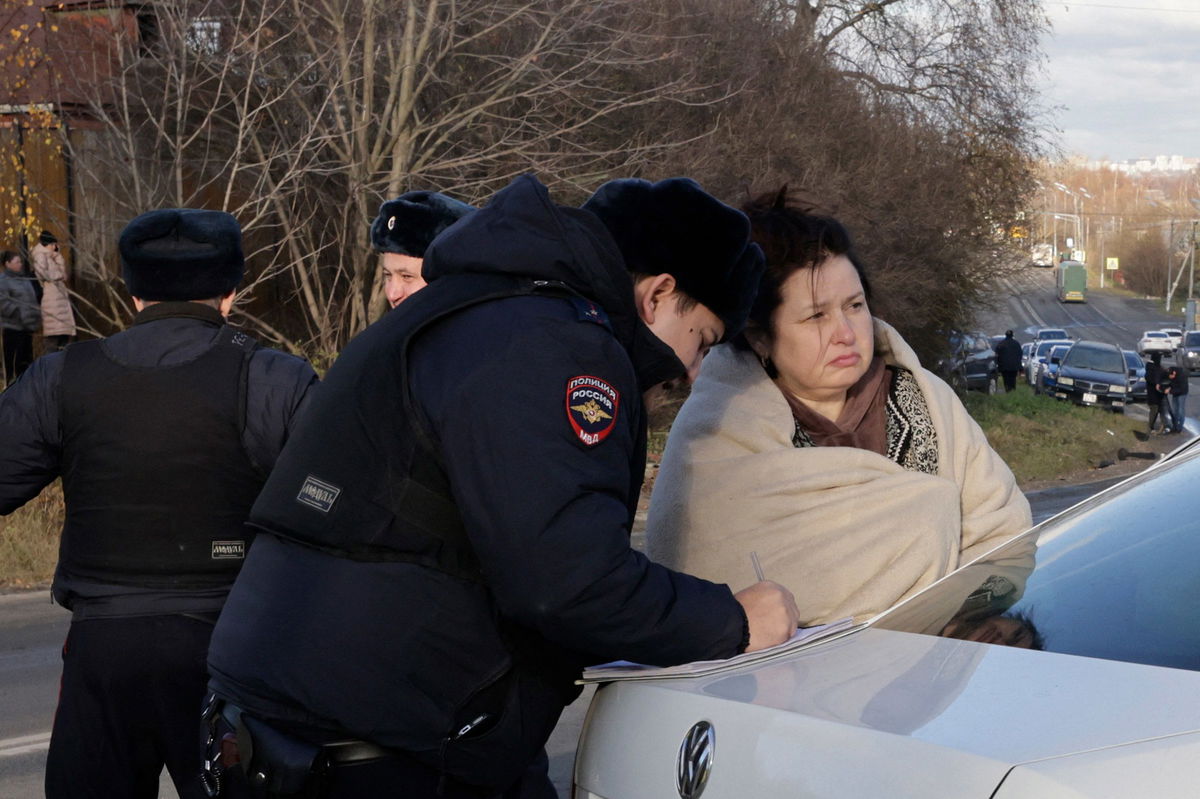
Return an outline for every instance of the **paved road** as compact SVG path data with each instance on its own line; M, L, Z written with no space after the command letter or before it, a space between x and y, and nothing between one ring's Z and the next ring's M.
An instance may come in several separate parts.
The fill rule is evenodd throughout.
M1087 303L1059 303L1055 296L1054 269L1028 267L1005 283L1006 293L1000 306L981 313L977 321L986 334L1002 333L1009 328L1015 330L1017 339L1028 340L1033 329L1044 326L1065 327L1074 338L1096 340L1116 344L1125 349L1134 349L1144 331L1166 327L1182 327L1182 315L1178 307L1168 314L1161 300L1129 298L1098 289L1089 290Z

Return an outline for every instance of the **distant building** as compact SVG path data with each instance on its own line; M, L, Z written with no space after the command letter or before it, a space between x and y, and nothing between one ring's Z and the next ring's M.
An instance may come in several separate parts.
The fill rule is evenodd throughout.
M1157 155L1152 158L1144 158L1120 161L1098 160L1086 161L1085 165L1088 169L1097 170L1111 170L1134 176L1144 175L1189 172L1197 169L1200 165L1200 158L1177 155Z

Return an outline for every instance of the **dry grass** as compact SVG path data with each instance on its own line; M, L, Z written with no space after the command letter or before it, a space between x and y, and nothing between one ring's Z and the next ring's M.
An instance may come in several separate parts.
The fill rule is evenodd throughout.
M60 482L56 481L36 498L6 517L0 517L0 591L49 586L57 559L59 538L64 518L63 496Z
M989 396L973 393L965 399L968 410L984 430L992 446L1008 464L1020 485L1083 473L1117 461L1120 447L1132 450L1142 448L1132 431L1144 429L1146 422L1098 408L1076 406L1044 396L1035 396L1027 386L1019 385L1014 393Z

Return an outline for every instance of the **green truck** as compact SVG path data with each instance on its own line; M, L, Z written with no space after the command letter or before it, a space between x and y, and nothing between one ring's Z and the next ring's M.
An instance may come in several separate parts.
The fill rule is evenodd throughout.
M1059 302L1086 302L1087 284L1087 272L1086 265L1080 261L1065 260L1058 265L1056 274L1057 296Z

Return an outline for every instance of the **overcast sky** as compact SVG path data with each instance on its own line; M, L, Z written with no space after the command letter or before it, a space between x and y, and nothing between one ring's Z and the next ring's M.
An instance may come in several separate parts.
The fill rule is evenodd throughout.
M1059 139L1066 153L1119 160L1166 155L1200 156L1200 0L1044 0L1053 28L1043 44L1048 58L1044 100L1054 108L1051 119L1061 131Z

